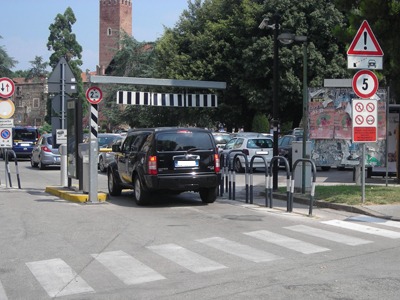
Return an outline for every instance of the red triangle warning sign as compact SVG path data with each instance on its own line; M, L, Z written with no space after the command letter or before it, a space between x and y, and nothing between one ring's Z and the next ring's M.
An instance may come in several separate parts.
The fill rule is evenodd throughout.
M352 55L373 56L383 56L383 52L368 23L366 20L364 20L357 32L357 33L352 42L347 52L347 55Z

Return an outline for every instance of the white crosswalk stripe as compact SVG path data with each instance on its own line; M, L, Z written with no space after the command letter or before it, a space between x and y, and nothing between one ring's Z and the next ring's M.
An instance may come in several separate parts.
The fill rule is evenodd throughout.
M372 241L367 240L346 235L316 228L304 225L294 225L296 226L283 227L286 229L315 237L316 237L339 243L345 244L351 246L356 246L365 244L372 243Z
M267 230L262 230L240 233L248 237L247 243L241 243L225 238L216 236L194 240L204 245L230 255L256 263L261 263L284 259L284 253L279 256L262 249L267 247L258 248L250 246L253 242L252 238L281 247L304 254L314 254L327 251L334 251L338 244L355 247L367 244L374 241L352 236L357 232L365 233L376 236L392 239L400 239L400 231L383 229L378 226L383 225L399 228L399 224L386 220L364 216L356 216L343 220L332 220L319 222L320 226L296 225L282 227L278 233ZM88 293L95 293L94 289L64 261L59 258L25 263L28 268L50 297L57 297L69 295ZM122 282L127 285L134 285L168 279L161 274L124 251L120 250L90 255L100 264ZM166 244L147 246L146 249L160 256L159 260L166 259L194 273L203 273L226 269L230 267L208 257L174 243L166 243ZM353 235L338 233L333 230L321 229L322 226L350 231ZM8 300L5 290L0 281L0 300ZM325 240L324 246L331 241L332 247L328 248L318 245L318 239ZM281 231L289 231L298 233L295 239ZM306 242L302 238L310 238L310 236L315 238L313 243ZM89 269L84 274L91 274ZM157 261L153 264L157 265Z
M209 238L196 240L199 242L229 254L237 256L253 262L267 262L277 260L283 258L270 253L256 249L255 248L219 237L213 237Z
M26 264L32 273L43 287L50 297L57 297L85 293L93 293L94 291L86 282L83 278L82 278L70 267L62 260L58 258L54 259L32 262L26 263Z
M214 261L195 253L180 246L175 244L166 244L162 245L152 246L147 247L147 248L160 255L195 273L198 273L212 271L227 268L227 267Z
M392 227L396 228L400 228L400 222L396 221L388 220L380 218L378 218L370 216L362 215L358 215L360 216L356 216L348 218L347 220L354 221L366 222L376 224Z
M93 257L113 273L117 277L123 282L127 285L131 285L161 280L166 278L160 274L136 259L126 253L122 251L112 251L98 254L92 254L92 258Z
M278 234L265 230L256 231L245 233L246 235L254 237L261 240L281 246L294 251L300 252L304 254L309 254L322 252L329 251L330 249L322 247L306 242L298 240L293 238Z
M400 238L400 232L392 231L384 229L376 228L371 226L363 225L351 222L338 220L331 220L327 221L322 221L321 223L338 227L356 231L369 234L385 237L393 239L397 239Z

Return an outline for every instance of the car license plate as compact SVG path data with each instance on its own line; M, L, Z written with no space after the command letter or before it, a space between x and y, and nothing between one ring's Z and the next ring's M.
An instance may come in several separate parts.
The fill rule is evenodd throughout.
M175 160L175 166L176 168L185 167L198 167L199 163L198 160Z
M257 151L256 154L261 155L269 155L269 151Z

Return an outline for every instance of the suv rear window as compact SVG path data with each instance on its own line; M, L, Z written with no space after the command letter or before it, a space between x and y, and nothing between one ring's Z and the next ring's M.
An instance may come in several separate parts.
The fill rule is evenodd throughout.
M13 131L13 138L14 140L29 141L35 141L38 137L38 133L37 129L25 128L15 128Z
M213 149L212 139L211 135L203 132L181 131L183 132L171 132L159 133L157 136L157 152L174 151L186 151L192 149L196 149L209 150Z

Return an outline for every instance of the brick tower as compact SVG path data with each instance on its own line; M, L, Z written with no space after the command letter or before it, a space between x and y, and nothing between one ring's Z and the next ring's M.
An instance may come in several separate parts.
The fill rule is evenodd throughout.
M102 75L116 53L120 48L120 39L122 30L132 37L132 0L99 0L100 4L99 45L99 68L98 73Z

